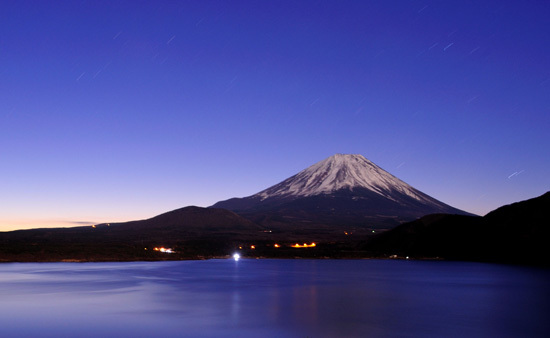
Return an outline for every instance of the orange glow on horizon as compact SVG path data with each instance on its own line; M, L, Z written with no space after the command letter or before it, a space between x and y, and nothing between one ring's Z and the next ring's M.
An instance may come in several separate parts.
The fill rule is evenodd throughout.
M16 218L7 216L0 219L0 232L5 232L19 230L54 228L68 228L88 226L91 227L94 225L103 224L109 226L115 222L126 222L133 219L143 219L148 217L141 218L134 216L123 217L113 216L112 217L106 216L77 216L73 218L63 216L59 217L45 218L38 217L34 218L31 217L27 218Z

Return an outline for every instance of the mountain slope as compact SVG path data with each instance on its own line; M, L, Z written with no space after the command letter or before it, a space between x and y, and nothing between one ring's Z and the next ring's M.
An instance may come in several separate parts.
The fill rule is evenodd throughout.
M393 255L427 258L440 258L458 260L468 260L501 262L527 264L550 265L550 250L547 244L550 237L550 230L548 210L550 210L550 191L541 196L501 207L482 217L473 217L453 215L429 215L415 221L401 225L372 239L366 246L366 250L375 254L388 256Z
M394 226L404 221L409 221L431 213L468 214L443 203L414 188L385 171L372 162L360 155L351 155L337 154L311 166L291 177L254 195L243 198L234 198L216 203L212 207L229 209L254 221L270 227L288 225L310 225L318 226L327 225L381 227L386 228Z
M251 239L263 238L263 228L244 218L228 210L196 207L191 206L171 211L149 219L120 223L99 224L94 226L63 228L49 228L0 232L0 261L57 261L62 260L97 261L176 259L219 256L226 255L234 248L233 242ZM150 249L162 246L176 248L176 253L171 255L158 254Z
M216 235L220 233L252 233L264 230L260 226L228 210L213 208L206 208L191 206L190 206L167 212L149 219L119 223L114 223L110 224L112 231L139 231L143 233L152 234L161 231L175 231L182 234L196 234L202 236L209 236ZM105 226L105 223L95 226L99 228Z

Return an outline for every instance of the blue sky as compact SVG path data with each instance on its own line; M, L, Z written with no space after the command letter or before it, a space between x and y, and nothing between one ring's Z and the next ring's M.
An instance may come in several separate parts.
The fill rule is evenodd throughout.
M209 206L220 200L254 194L335 153L359 153L416 188L448 204L481 215L501 205L533 197L550 190L550 41L550 3L542 1L406 1L1 1L0 7L0 230L31 227L62 226L146 218L187 205Z

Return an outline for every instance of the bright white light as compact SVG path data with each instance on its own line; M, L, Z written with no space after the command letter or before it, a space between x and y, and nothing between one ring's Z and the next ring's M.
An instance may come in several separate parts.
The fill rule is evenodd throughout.
M240 254L236 253L233 255L234 260L237 261L240 259Z

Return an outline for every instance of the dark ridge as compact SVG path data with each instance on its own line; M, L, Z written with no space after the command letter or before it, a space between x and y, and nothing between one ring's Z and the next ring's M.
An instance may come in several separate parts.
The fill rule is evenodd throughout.
M0 261L56 261L63 260L86 261L115 261L181 259L192 259L224 256L233 250L237 242L260 238L265 234L262 227L228 210L193 207L185 207L144 220L121 223L108 223L91 226L67 228L50 228L0 232ZM171 254L156 252L154 247L164 247L173 248L177 253Z
M453 260L462 260L527 264L550 266L550 250L548 244L550 237L550 225L548 213L550 209L550 191L542 196L504 206L493 211L482 217L474 217L454 215L430 215L409 223L404 224L373 238L362 249L369 251L373 256L392 257L435 258Z

